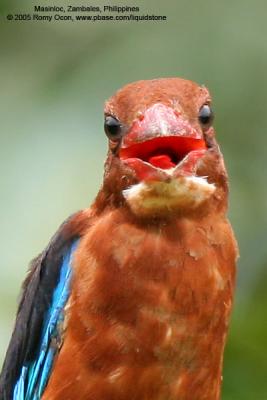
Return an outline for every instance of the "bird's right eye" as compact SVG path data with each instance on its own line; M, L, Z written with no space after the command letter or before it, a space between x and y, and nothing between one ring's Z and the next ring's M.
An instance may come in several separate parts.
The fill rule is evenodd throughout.
M109 115L105 117L104 128L106 134L109 139L113 141L118 141L122 138L123 134L123 129L122 124L114 117Z

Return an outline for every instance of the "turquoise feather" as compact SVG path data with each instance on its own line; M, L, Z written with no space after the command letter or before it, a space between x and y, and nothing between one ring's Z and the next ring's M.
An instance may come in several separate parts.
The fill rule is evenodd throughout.
M61 267L59 281L54 291L51 306L45 318L39 349L38 357L35 361L23 366L20 376L16 383L13 396L13 400L40 400L49 379L55 357L57 355L61 340L61 327L64 321L64 308L69 297L70 291L70 286L72 274L72 256L76 249L79 241L76 241L65 255Z

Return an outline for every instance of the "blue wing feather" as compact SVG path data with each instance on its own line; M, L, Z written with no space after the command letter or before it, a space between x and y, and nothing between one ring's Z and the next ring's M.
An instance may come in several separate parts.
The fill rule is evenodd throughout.
M17 381L14 389L13 400L39 400L47 384L51 371L54 359L58 352L61 340L61 327L64 321L64 308L69 297L70 291L70 286L72 274L72 256L76 249L78 244L78 240L72 244L69 250L64 256L60 271L60 275L58 283L54 291L51 305L47 313L45 318L41 336L38 357L35 361L23 366L21 372L19 379Z

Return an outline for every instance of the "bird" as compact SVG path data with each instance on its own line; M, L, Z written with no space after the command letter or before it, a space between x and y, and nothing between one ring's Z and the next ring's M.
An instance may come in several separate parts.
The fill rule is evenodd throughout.
M192 81L176 77L136 81L122 87L104 105L104 130L108 140L108 151L104 169L103 183L91 206L72 215L61 225L42 253L33 260L23 285L14 328L3 365L0 380L0 400L219 400L221 395L223 358L234 296L238 247L232 228L227 216L229 184L222 153L217 142L213 121L212 98L207 88Z

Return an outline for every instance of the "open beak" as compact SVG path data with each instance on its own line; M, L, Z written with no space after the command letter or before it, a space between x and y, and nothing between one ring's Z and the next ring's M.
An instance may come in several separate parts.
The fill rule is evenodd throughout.
M131 168L133 169L140 180L164 180L178 176L194 175L198 160L204 155L207 149L206 144L201 133L192 127L189 122L184 119L181 114L166 106L158 102L146 110L144 114L134 121L129 131L124 137L121 146L119 154L120 159Z

